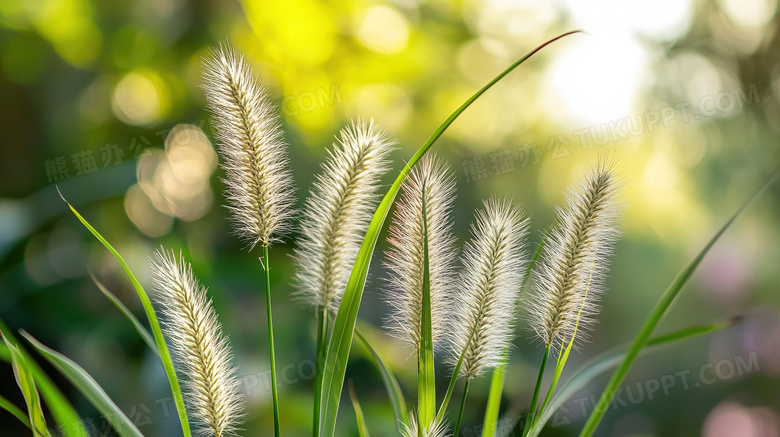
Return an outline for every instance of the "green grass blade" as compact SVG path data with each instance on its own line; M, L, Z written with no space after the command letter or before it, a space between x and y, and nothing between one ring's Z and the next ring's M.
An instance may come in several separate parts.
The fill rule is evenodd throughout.
M37 364L21 346L2 320L0 320L0 332L11 342L15 344L27 362L28 367L31 372L42 397L63 436L68 437L83 437L89 435L86 430L81 419L73 407L61 392ZM0 359L10 363L11 360L10 351L4 343L0 342Z
M482 437L493 437L496 429L506 370L508 364L509 354L508 348L503 351L504 362L493 370L485 415L483 422L483 428ZM523 280L522 287L524 289L530 277L530 274L537 260L541 254L546 240L544 238L537 246L527 266ZM534 410L533 402L531 410Z
M15 417L20 421L26 426L32 430L29 418L24 414L24 412L15 405L8 400L2 396L0 396L0 408L4 409Z
M579 437L590 437L595 431L606 412L606 408L611 402L616 392L642 348L646 346L653 332L682 289L687 283L707 253L722 235L750 204L757 197L780 175L779 169L758 189L754 193L718 231L693 260L678 275L663 295L627 351L626 355L608 383L600 399L581 432Z
M528 435L537 436L559 407L596 377L606 371L618 365L624 358L630 345L626 344L605 352L594 357L577 370L560 388L560 389L552 398L547 409L541 414L538 426ZM668 345L680 341L711 333L733 325L738 319L731 320L705 325L687 328L654 338L648 342L648 346L643 352L655 351L659 346Z
M185 408L181 389L175 371L172 360L152 304L148 296L122 257L95 228L93 228L85 218L81 216L75 208L62 197L63 199L72 212L79 220L113 255L121 265L130 281L133 285L141 301L150 325L164 368L167 377L170 385L182 428L185 437L190 437L192 436Z
M369 437L369 432L366 423L364 415L356 396L352 382L352 380L350 380L348 385L350 398L355 412L356 419L359 435L361 437Z
M449 385L438 411L436 418L436 422L441 423L444 419L450 400L454 390L465 355L466 349L465 347L460 356L453 370ZM469 341L474 334L473 330L469 337Z
M64 375L97 409L108 421L121 437L144 437L132 422L110 398L95 380L80 366L68 358L42 344L23 330L20 334L48 361Z
M26 403L29 421L34 437L43 436L50 436L40 402L40 396L32 372L28 366L28 362L18 348L3 335L1 336L10 353L11 363L17 384L21 391Z
M391 370L381 358L362 333L360 329L356 329L355 334L360 343L367 349L374 364L379 371L382 378L392 406L396 424L396 429L399 435L401 434L403 425L408 425L410 421L409 415L404 396L397 380Z
M380 231L403 181L416 163L464 110L489 89L513 70L543 48L555 41L578 31L574 31L563 34L544 43L510 66L473 95L444 121L418 151L412 156L388 191L378 207L370 223L354 264L335 319L332 333L327 350L323 378L320 417L320 436L332 436L335 430L336 418L359 308L370 264Z
M154 353L159 357L160 355L159 351L152 337L147 330L125 305L111 292L90 272L90 277L98 288L131 323L140 336Z
M418 358L418 423L421 430L426 430L431 423L436 413L435 376L432 331L429 261L428 232L427 227L427 211L425 187L423 187L422 205L423 261L423 278L421 326L421 337L420 352Z
M494 437L496 429L500 406L501 398L505 376L505 372L506 362L495 369L492 375L488 400L484 416L482 436L485 437Z

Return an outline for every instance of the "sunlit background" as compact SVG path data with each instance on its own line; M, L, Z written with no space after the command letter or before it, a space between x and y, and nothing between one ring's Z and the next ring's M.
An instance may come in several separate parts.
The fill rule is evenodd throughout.
M14 329L23 328L85 367L147 435L180 435L163 370L128 323L101 294L88 276L91 271L140 316L144 311L116 262L68 212L55 186L120 250L143 284L148 284L147 255L159 245L183 250L211 294L232 344L249 397L248 435L268 435L272 427L261 272L257 251L248 253L229 230L211 127L200 88L200 63L209 48L227 39L244 50L279 104L301 202L338 130L353 117L373 118L399 140L393 174L457 106L509 64L546 39L578 27L588 32L555 43L502 81L463 114L436 145L436 151L449 160L458 182L455 226L462 243L479 200L498 192L525 204L537 242L579 167L607 152L619 155L624 182L624 234L615 254L600 322L589 343L570 360L570 370L598 353L630 340L672 278L780 162L780 39L776 0L746 0L629 2L616 0L532 2L523 0L445 1L225 1L143 0L123 2L76 0L0 1L0 318ZM607 413L598 436L780 437L780 186L775 185L752 205L716 245L658 332L745 315L739 325L640 358L624 384L634 396ZM314 319L312 311L291 299L291 242L277 246L273 273L278 363L285 373L280 391L284 435L307 435L310 424ZM523 324L507 378L502 414L510 420L528 406L542 350ZM349 371L374 436L393 435L392 413L376 371L357 346ZM576 436L608 376L603 376L574 396L544 433L551 436ZM413 406L416 363L378 328L372 336L396 371ZM359 317L366 324L379 328L388 308L381 298L382 267L376 262ZM479 435L488 377L475 382L461 435ZM45 366L88 423L105 433L99 413L53 370ZM9 365L0 363L1 395L23 405ZM351 405L342 398L338 435L357 435ZM14 418L0 410L0 427L5 435L25 435ZM677 383L654 392L652 384L671 378Z

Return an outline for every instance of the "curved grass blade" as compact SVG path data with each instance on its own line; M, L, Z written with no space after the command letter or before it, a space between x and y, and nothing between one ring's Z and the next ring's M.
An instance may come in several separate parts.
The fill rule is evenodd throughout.
M506 370L506 364L503 364L494 370L491 381L488 400L484 416L482 436L485 437L493 437L495 434L499 412L502 393Z
M89 435L80 418L73 407L61 392L46 374L21 346L2 320L0 320L0 331L8 340L17 345L18 349L25 358L42 397L64 437L83 437ZM0 342L0 359L10 363L11 359L10 351L4 343Z
M598 355L587 362L579 369L561 386L559 391L553 395L548 408L541 414L538 426L528 435L537 437L546 423L554 414L559 407L597 376L611 368L615 367L623 360L626 355L629 344L626 344ZM665 345L715 332L734 324L740 319L737 318L716 323L682 329L650 340L644 352L655 350L659 346Z
M82 368L67 357L43 345L23 330L20 334L48 361L64 375L98 410L108 421L121 437L144 437L132 422L110 398L95 380Z
M11 362L15 378L25 400L30 425L35 437L42 436L50 436L40 402L40 396L32 373L28 366L28 362L18 348L14 345L2 334L2 339L6 345L10 353Z
M150 300L143 288L122 257L107 241L98 231L93 228L85 218L81 216L78 212L60 193L60 196L72 212L87 229L110 251L121 265L130 281L133 285L141 301L149 322L164 368L167 377L171 388L184 436L188 437L192 436L185 408L181 389L178 381L170 354L166 344L157 318Z
M401 435L403 425L410 425L410 419L404 396L401 390L399 383L390 369L384 362L359 329L356 329L355 333L356 337L368 351L373 362L379 371L382 378L392 406L398 434Z
M504 352L505 362L494 369L489 390L488 401L483 422L483 428L482 437L492 437L495 435L504 383L507 364L509 356L509 351L507 348ZM528 281L530 274L544 247L545 242L544 238L537 246L530 260L526 269L522 285L524 289Z
M338 407L343 386L347 363L354 333L357 316L370 264L380 231L403 181L414 166L462 112L490 88L533 55L551 43L579 31L571 31L563 34L544 43L511 65L478 91L448 117L434 132L419 150L412 156L388 191L378 207L370 223L354 264L334 322L333 330L327 349L323 378L320 417L320 436L332 436L335 430Z
M352 380L349 380L348 388L351 401L355 412L357 425L359 434L360 437L369 437L369 432L366 423L365 418L359 403L356 396L352 382Z
M418 421L421 431L426 432L436 413L436 402L434 356L433 350L431 305L430 286L429 255L427 222L428 218L426 200L426 196L422 195L423 267L421 337L420 353L418 357ZM422 191L425 192L425 186Z
M594 433L604 415L616 392L642 348L646 346L653 332L663 317L693 274L705 256L721 236L752 202L757 197L780 176L780 170L776 170L768 179L731 217L718 231L693 260L677 276L662 296L629 348L626 355L608 383L593 411L581 432L579 437L589 437Z
M15 417L20 421L28 428L32 430L29 418L24 414L24 412L11 402L2 396L0 396L0 408L4 409Z
M125 305L111 292L95 277L90 270L89 275L97 287L131 323L135 329L152 351L159 357L160 355L159 351L153 339L147 330Z

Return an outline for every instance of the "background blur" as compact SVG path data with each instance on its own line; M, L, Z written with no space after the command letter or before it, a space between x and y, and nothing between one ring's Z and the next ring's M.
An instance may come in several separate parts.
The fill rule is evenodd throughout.
M426 138L463 100L522 54L552 36L578 27L590 32L557 42L501 82L461 116L435 147L451 164L458 181L455 226L462 243L479 200L498 192L526 204L537 242L578 168L607 150L618 152L625 181L624 237L617 247L601 320L589 343L570 360L569 371L595 354L630 340L674 275L780 162L780 40L776 0L535 2L502 0L466 1L284 1L144 0L117 2L78 0L6 0L0 3L0 317L14 330L21 328L83 365L149 436L180 435L164 372L126 320L103 297L87 275L90 270L140 316L144 312L114 260L73 217L56 194L55 185L125 257L143 284L148 284L147 255L159 245L183 250L210 293L232 343L251 404L247 435L268 435L272 427L259 253L247 253L228 228L211 129L200 88L200 63L208 48L228 39L245 51L280 104L300 199L305 196L336 132L353 117L372 117L400 140L391 177ZM774 184L716 245L658 332L744 315L744 322L715 335L686 342L640 359L626 381L621 404L609 411L597 435L743 437L780 436L780 268L780 185ZM290 299L290 244L275 246L272 272L284 435L306 435L310 426L314 319L312 311ZM375 436L393 435L392 415L379 376L356 345L348 371ZM542 351L523 325L511 363L503 409L510 419L528 405ZM608 374L570 399L545 433L551 436L576 436ZM397 372L413 406L415 362L378 328L372 337ZM387 309L381 297L381 256L377 256L360 314L362 322L379 328ZM478 435L489 377L475 383L461 435ZM105 432L100 415L53 370L47 367L88 423ZM0 364L0 394L22 405L9 365ZM343 397L338 435L354 435L354 414ZM26 435L11 416L0 411L0 427L6 435Z

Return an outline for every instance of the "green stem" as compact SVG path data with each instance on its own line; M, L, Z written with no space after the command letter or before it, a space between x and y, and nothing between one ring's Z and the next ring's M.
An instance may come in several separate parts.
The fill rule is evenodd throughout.
M270 272L269 255L269 250L268 245L263 245L263 266L265 271L266 291L267 320L268 330L269 354L271 373L273 407L274 429L276 437L280 437L279 414L276 370L272 315L271 298Z
M322 368L324 364L326 337L328 329L328 311L327 307L317 308L317 341L315 367L315 387L313 411L313 437L317 436L319 432L319 421L320 399L322 387Z
M539 413L534 415L533 422L531 427L529 431L534 429L538 425L540 417L542 417L544 411L549 403L550 399L556 388L562 372L564 366L559 364L556 367L554 376L549 389L539 409Z
M544 373L550 350L550 345L548 344L545 348L544 354L540 368L539 373L528 414L522 436L527 435L531 428L531 423L535 421L536 413L536 407L543 378Z
M444 398L436 416L436 422L441 423L443 419L446 412L447 408L455 387L464 358L465 354L467 348L464 348L455 367L447 390ZM473 337L473 330L470 336L469 343L472 335Z
M454 433L454 437L458 437L463 415L465 408L466 400L469 388L470 383L470 379L466 379L461 400L461 404L459 410L459 412L455 426Z

